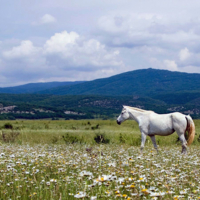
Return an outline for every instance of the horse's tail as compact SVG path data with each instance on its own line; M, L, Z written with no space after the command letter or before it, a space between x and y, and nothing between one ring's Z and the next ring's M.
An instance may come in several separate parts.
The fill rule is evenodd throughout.
M192 144L193 141L195 136L195 126L193 121L191 117L189 116L191 115L187 115L186 118L187 122L187 126L186 131L188 131L188 136L187 143L188 145Z

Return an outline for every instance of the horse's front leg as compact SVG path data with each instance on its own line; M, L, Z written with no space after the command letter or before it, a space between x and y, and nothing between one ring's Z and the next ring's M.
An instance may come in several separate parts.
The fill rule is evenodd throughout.
M153 135L149 137L151 138L151 139L155 149L156 149L157 153L159 153L158 150L158 148L156 142L155 135Z
M146 139L146 134L143 132L141 132L141 148L140 149L142 155L143 151Z

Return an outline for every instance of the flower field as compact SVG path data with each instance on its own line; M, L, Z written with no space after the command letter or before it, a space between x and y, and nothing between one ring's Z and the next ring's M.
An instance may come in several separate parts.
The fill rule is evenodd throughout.
M124 125L118 126L115 121L109 120L50 121L45 120L35 121L0 121L1 132L0 137L0 199L20 199L24 200L28 199L55 200L86 199L92 200L99 199L161 199L165 200L169 199L200 199L200 131L200 120L195 120L196 130L196 134L194 142L188 149L188 155L181 155L181 146L177 139L177 135L175 134L165 137L155 137L159 146L159 154L154 150L151 141L147 139L143 154L144 155L140 155L140 134L138 126L136 122L130 121L125 122ZM105 144L99 143L97 136L101 136L100 138L101 142L105 141Z
M78 199L76 198L85 199L200 199L200 173L199 169L200 165L200 148L196 147L190 147L188 155L184 156L180 154L180 147L161 147L159 155L150 147L145 148L143 155L139 155L139 148L122 145L95 145L89 148L85 145L36 145L32 146L26 145L1 145L0 164L0 199L7 199Z

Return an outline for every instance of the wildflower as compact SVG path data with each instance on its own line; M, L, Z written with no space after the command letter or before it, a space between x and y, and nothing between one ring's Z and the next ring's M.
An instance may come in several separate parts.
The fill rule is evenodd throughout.
M111 167L116 167L116 163L112 162L114 163L108 163L108 166Z
M57 183L57 180L55 179L51 179L50 182Z
M122 197L127 198L127 195L125 194L123 194Z
M181 192L180 190L180 194L187 194L187 191L186 190L182 190Z
M82 198L86 197L86 193L81 191L77 194L73 196L76 198Z
M140 191L146 195L149 194L149 191L146 189L143 189Z
M150 194L151 197L155 197L164 196L166 194L163 192L156 193L152 192Z
M49 186L50 186L50 182L46 182L46 185Z

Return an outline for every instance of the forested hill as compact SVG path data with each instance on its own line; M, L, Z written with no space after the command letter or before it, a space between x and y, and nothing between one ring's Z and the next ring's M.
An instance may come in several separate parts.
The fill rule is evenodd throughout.
M138 70L131 71L113 76L108 78L97 79L92 81L62 82L33 83L24 85L12 87L0 88L0 93L23 94L43 94L66 95L107 95L111 96L132 95L149 96L154 97L157 95L164 95L169 93L169 95L179 92L180 93L190 92L200 93L200 74L193 74L154 69L142 69Z
M200 92L200 74L191 74L187 73L175 72L165 70L149 69L143 69L141 70L137 70L124 73L107 78L104 78L85 82L80 84L53 88L38 92L41 94L50 94L63 95L67 94L76 95L86 95L90 94L97 95L135 95L152 96L169 93L184 92L188 91Z
M62 83L46 83L30 84L22 86L14 87L9 90L7 89L7 93L14 93L12 94L0 94L0 119L20 119L24 118L29 119L55 118L76 119L101 118L116 118L122 108L122 105L127 105L148 110L153 110L158 113L181 112L185 114L189 114L194 118L200 118L200 74L192 74L168 71L166 70L144 69L124 73L107 78L99 79L92 81L71 83L61 87ZM27 93L25 94L16 94L18 93ZM68 85L70 84L77 84L75 85ZM49 88L48 90L43 87Z
M83 81L77 81L73 82L53 82L35 83L31 83L23 85L18 86L8 87L0 88L0 93L4 93L17 94L26 94L35 93L39 91L42 91L47 89L52 88L63 86L73 85L81 83L83 83Z

